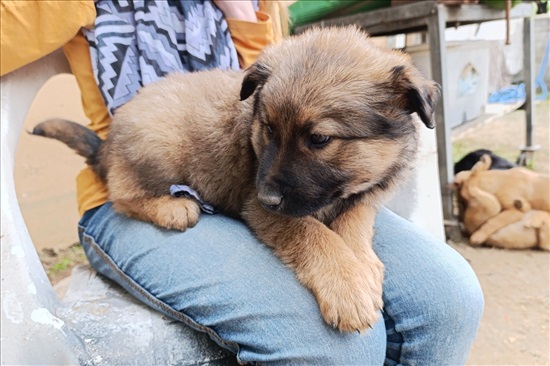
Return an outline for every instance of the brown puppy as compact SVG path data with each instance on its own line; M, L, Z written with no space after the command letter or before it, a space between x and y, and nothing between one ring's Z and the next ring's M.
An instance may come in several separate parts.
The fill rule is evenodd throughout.
M382 306L383 265L372 250L373 223L378 208L412 167L417 150L419 121L411 115L416 112L424 124L433 128L432 115L439 91L436 84L423 78L404 53L375 47L363 32L353 27L312 30L266 49L255 64L243 73L218 71L171 75L159 82L144 87L134 99L116 111L108 139L103 143L91 132L59 120L45 122L36 127L34 133L59 139L78 151L106 182L114 208L124 214L168 228L183 230L194 225L199 218L199 207L194 200L169 196L170 184L185 184L194 188L203 199L226 214L244 219L261 241L272 247L277 255L296 272L297 278L315 294L325 321L343 331L363 330L374 323Z
M550 248L550 215L548 212L539 210L531 210L525 213L514 209L510 209L501 212L492 218L488 220L477 230L470 236L470 243L473 245L479 245L485 243L495 247L510 249L523 249L536 248L548 251Z
M525 168L518 167L507 170L490 170L491 163L491 159L489 155L483 155L478 163L469 171L464 171L457 174L455 178L457 182L469 180L470 184L482 190L495 196L504 209L516 208L524 212L534 209L550 212L550 176L532 171Z
M463 207L461 214L461 220L464 224L466 232L470 235L470 244L475 245L486 243L493 246L511 249L539 248L549 250L549 244L550 215L548 211L531 209L525 213L517 209L526 205L520 205L521 200L515 202L516 207L505 207L498 198L503 196L502 192L506 194L524 192L537 192L540 196L545 194L537 190L526 188L517 189L513 188L517 183L526 183L517 177L524 173L528 179L537 174L519 167L518 169L505 174L499 174L495 176L504 180L491 187L512 186L507 189L498 189L499 196L485 190L485 184L496 177L488 170L492 160L488 155L484 155L471 171L465 171L455 175L454 186L459 195L459 199L463 201ZM508 196L508 201L514 203L513 196ZM544 180L546 176L542 175L538 179Z

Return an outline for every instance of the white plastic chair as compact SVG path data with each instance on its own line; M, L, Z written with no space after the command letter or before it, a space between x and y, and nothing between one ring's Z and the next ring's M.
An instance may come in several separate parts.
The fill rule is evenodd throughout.
M2 336L1 349L2 365L46 364L123 365L183 364L220 365L236 364L235 357L215 344L206 334L196 332L184 325L174 321L138 302L115 284L98 275L88 266L79 266L73 271L70 285L63 299L58 299L44 271L23 219L15 192L13 172L17 146L25 117L36 94L48 79L59 73L71 73L63 51L59 50L33 63L1 77L1 259Z

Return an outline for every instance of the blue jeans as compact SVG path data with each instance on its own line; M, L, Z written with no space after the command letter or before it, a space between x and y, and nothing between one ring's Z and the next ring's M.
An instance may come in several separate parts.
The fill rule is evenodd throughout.
M418 229L414 225L385 209L378 214L375 227L374 249L385 265L384 302L383 317L366 333L341 333L324 323L313 295L296 280L293 273L278 260L269 248L259 242L243 223L220 215L203 215L196 226L183 233L162 229L151 224L130 219L113 211L111 203L86 212L79 225L81 242L94 269L118 283L143 302L199 331L205 332L221 346L237 354L238 360L243 363L331 365L463 365L476 335L483 308L483 297L477 278L466 261L450 247Z

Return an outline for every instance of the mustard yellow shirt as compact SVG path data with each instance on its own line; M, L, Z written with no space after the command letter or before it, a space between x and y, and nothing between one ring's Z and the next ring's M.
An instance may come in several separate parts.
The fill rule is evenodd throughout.
M2 0L0 4L0 20L1 28L0 39L1 53L0 76L8 73L62 47L81 91L84 112L91 122L88 127L105 139L111 120L104 102L94 78L88 44L80 29L92 26L96 16L93 0L71 1L12 1ZM281 40L284 31L285 17L276 1L263 0L259 2L260 10L257 14L258 23L227 19L229 29L237 51L241 67L245 68L251 65L265 46ZM105 203L108 199L107 188L88 166L80 172L76 178L78 210L81 215L88 210Z

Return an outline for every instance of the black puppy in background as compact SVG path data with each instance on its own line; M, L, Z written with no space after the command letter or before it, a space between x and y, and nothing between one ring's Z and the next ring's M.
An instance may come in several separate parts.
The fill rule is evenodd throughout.
M499 156L494 154L491 150L484 149L480 149L469 153L454 165L454 173L455 175L462 171L466 171L471 170L474 165L478 162L481 157L486 154L490 155L492 161L491 165L489 169L499 170L503 170L510 169L517 166L517 165Z

